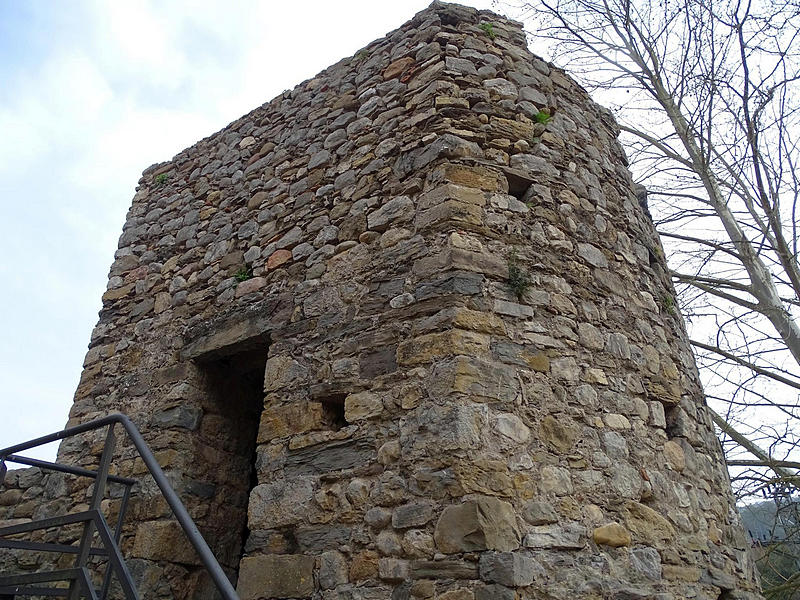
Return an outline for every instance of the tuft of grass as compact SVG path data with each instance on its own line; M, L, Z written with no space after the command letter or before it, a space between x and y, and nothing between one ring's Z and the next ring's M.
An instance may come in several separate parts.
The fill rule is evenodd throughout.
M479 25L479 28L492 40L496 39L496 34L493 27L493 23L486 22Z
M355 58L360 61L366 60L370 55L369 51L365 49L361 49L355 54Z
M533 117L535 121L540 124L547 125L551 119L551 115L548 112L540 111Z
M169 177L167 173L161 173L154 178L154 183L159 186L165 185L169 178Z
M515 295L520 302L525 294L532 284L531 278L528 272L520 266L516 253L512 251L508 258L508 278L506 282L507 286Z
M234 274L234 278L240 283L247 280L251 279L253 276L252 270L244 265Z
M672 315L676 315L676 308L674 299L670 294L665 294L662 298L662 306L666 312Z

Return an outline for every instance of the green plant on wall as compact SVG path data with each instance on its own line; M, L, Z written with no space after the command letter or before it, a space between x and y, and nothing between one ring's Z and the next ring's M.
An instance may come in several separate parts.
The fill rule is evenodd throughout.
M244 265L234 274L234 278L239 282L242 282L251 279L253 276L252 270L245 265Z
M480 23L479 28L492 40L496 39L496 34L493 28L493 23Z
M366 60L370 55L370 52L366 49L361 49L355 54L355 58L360 61Z
M674 298L670 294L665 294L662 298L662 306L666 312L673 315L676 314L676 310Z
M515 295L520 302L525 294L532 284L531 278L529 274L520 264L515 251L512 251L508 257L508 278L506 282L508 287Z
M551 119L551 115L547 112L543 111L539 111L534 117L535 122L540 124L547 125Z
M162 173L158 175L154 178L154 180L155 184L159 186L166 184L167 181L169 177L167 173Z

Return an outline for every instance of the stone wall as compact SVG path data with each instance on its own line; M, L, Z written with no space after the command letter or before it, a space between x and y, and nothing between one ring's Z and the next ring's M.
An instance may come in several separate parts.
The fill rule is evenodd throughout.
M6 474L0 494L0 526L8 526L65 513L79 502L80 492L75 489L73 498L72 483L69 478L60 473L44 472L37 467L8 470ZM53 562L53 555L29 551L0 551L0 573L22 573L57 568L69 568L75 558L66 557L60 564ZM19 539L30 539L40 542L51 542L74 543L80 536L80 527L70 527L62 531L50 530L36 532L33 536L19 536Z
M124 228L71 413L72 424L120 410L134 418L244 598L374 599L653 598L757 598L755 577L725 471L655 230L635 199L614 119L563 73L528 53L521 26L493 14L436 3L407 24L142 175ZM208 585L151 483L137 489L123 543L146 598L206 598ZM98 440L63 443L59 456L92 467L99 452ZM143 476L142 464L123 445L116 464L123 475Z

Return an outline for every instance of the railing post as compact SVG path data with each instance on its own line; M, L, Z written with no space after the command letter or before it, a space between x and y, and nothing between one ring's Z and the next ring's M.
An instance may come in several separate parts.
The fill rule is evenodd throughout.
M126 485L123 494L120 505L113 537L114 543L118 545L121 537L125 514L130 495L131 489L131 485ZM106 600L110 588L112 571L110 564L104 576L100 596L101 600Z
M100 510L112 458L114 451L116 438L114 432L115 423L111 423L108 427L105 443L103 449L90 503L90 510ZM86 567L90 551L93 534L93 521L85 522L74 567L78 569ZM67 600L79 600L81 592L81 587L77 581L71 581Z

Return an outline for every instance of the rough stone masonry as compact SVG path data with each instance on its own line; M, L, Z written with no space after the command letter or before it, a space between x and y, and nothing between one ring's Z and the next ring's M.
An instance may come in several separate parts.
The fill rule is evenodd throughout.
M528 53L521 25L491 13L437 2L398 29L161 164L144 171L125 224L71 413L70 425L122 410L135 420L245 600L303 598L331 600L694 599L753 599L761 597L727 476L655 230L637 202L614 120L562 71ZM146 479L137 487L122 544L145 599L213 598L209 583L155 487ZM12 472L0 499L0 517L17 520L65 511L88 500L85 484L30 469ZM59 458L87 466L97 465L100 435L62 443ZM142 476L145 468L123 444L114 465L122 475ZM41 559L24 553L4 556L5 569L40 569ZM120 501L113 493L103 505L113 515ZM76 530L62 533L61 542L76 539Z

